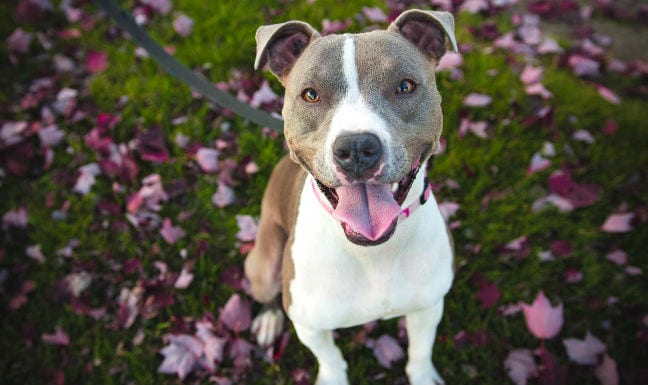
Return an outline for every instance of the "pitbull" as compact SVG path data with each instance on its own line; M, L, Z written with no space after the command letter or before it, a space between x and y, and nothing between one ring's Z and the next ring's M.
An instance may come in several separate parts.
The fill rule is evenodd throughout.
M409 342L406 372L411 385L444 384L431 359L437 326L442 316L444 299L453 279L451 238L426 179L426 164L438 148L442 125L441 98L436 87L434 69L449 46L456 51L453 16L446 12L411 10L401 14L387 29L365 33L322 36L306 22L296 21L260 27L256 32L257 50L255 68L268 67L285 88L283 114L289 157L283 158L273 171L263 198L258 234L255 245L245 261L245 272L250 283L253 298L266 306L254 321L253 328L260 344L270 344L281 331L283 318L279 305L279 293L286 314L292 320L298 337L314 354L319 364L316 385L348 384L345 359L334 343L332 330L404 315Z

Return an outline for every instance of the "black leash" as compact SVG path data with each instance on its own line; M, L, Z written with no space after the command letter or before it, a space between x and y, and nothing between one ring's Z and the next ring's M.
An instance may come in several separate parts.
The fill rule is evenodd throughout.
M93 0L97 5L123 29L129 33L132 37L149 55L153 59L171 75L183 82L215 103L243 117L264 127L270 128L280 133L283 133L283 121L278 119L263 111L251 107L247 104L240 101L235 97L226 92L217 89L213 84L197 75L170 55L158 44L151 38L149 34L136 24L131 15L126 11L122 9L111 0Z

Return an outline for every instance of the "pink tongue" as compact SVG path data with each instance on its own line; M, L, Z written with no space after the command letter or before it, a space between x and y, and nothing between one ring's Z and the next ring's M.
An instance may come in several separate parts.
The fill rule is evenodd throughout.
M346 186L337 187L336 191L339 199L338 204L332 214L334 218L340 221L345 222L350 226L352 230L361 234L369 240L378 240L389 228L394 219L400 214L401 209L394 199L392 194L390 185L362 184L355 184Z

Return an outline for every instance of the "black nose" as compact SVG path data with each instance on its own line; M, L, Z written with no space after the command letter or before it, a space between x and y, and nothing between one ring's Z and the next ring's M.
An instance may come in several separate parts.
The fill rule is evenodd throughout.
M360 134L353 134L340 136L334 141L333 148L334 158L338 165L351 176L358 178L365 176L366 172L376 165L382 155L382 146L380 141L376 135L365 133Z

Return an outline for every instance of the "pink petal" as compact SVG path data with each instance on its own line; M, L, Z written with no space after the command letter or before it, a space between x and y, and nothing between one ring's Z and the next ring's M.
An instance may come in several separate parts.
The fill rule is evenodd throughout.
M460 204L459 204L455 202L443 202L438 205L442 215L446 221L453 216L454 216L460 207Z
M215 149L211 148L201 147L196 153L195 158L197 162L203 171L208 173L212 173L218 171L218 161L219 151Z
M617 104L617 105L621 103L621 100L613 91L606 87L598 85L597 88L600 95L602 97L609 102L613 104Z
M12 33L7 39L7 45L10 52L22 53L26 53L28 50L32 40L33 40L33 35L30 33L24 31L20 28L16 28Z
M247 330L251 325L251 304L246 300L241 298L238 294L234 294L230 298L221 311L219 319L227 328L233 331L238 332Z
M572 138L575 140L585 142L589 144L590 144L594 143L595 139L594 138L589 131L588 131L584 129L580 129L573 133Z
M68 335L63 331L61 327L57 325L55 328L55 333L51 334L44 334L40 337L45 344L65 346L69 345L70 340Z
M509 352L504 362L504 366L508 371L509 376L515 385L526 385L529 378L537 376L537 367L531 350L527 349L517 349Z
M23 206L16 209L8 211L3 215L2 220L3 227L11 226L19 228L26 228L28 224L28 218L27 209Z
M164 15L168 14L171 10L172 8L172 4L170 0L141 0L141 3L150 6L152 9L161 14Z
M88 194L91 188L95 182L95 176L100 175L100 170L99 166L95 163L91 163L80 167L79 170L80 174L73 189L73 191L84 195Z
M530 165L528 169L527 170L527 174L532 174L546 169L551 166L551 160L541 157L543 156L539 153L535 153L532 157Z
M321 34L324 36L331 34L338 33L344 31L349 28L352 22L352 18L348 18L343 21L337 20L332 21L328 19L324 19L322 22L323 27Z
M489 4L487 0L465 0L461 5L459 9L463 11L465 10L469 13L474 14L479 12L484 11L489 9Z
M225 184L219 183L218 186L217 191L213 194L211 199L213 204L217 207L222 208L232 204L236 198L234 190Z
M525 92L529 95L535 95L540 96L545 99L551 98L553 96L551 92L545 88L543 84L539 83L535 83L535 84L526 85L525 88Z
M555 54L559 54L563 52L563 50L560 46L554 39L548 38L544 38L542 42L537 48L537 52L540 54L549 54L553 53Z
M94 73L104 71L107 67L107 53L90 50L86 57L86 67L89 72Z
M521 302L521 306L524 313L527 326L530 332L536 337L540 339L550 339L556 336L562 327L563 321L563 305L561 304L554 308L546 297L541 290L531 306Z
M249 103L251 107L258 108L265 104L269 104L277 101L281 98L274 92L267 81L263 81L260 88L253 95Z
M256 221L252 217L248 215L237 215L236 219L239 229L236 235L237 239L243 242L250 242L254 240L256 236L258 229L258 225Z
M495 283L485 283L480 285L478 292L476 294L477 299L480 300L482 309L486 309L496 304L500 297L500 291Z
M435 69L436 72L442 72L440 71L450 70L459 67L463 64L463 58L460 53L452 52L446 52L441 59Z
M190 35L192 31L194 22L191 18L183 14L181 14L174 19L173 23L173 27L175 31L183 37L186 37Z
M619 377L617 369L616 361L607 354L605 354L603 360L602 364L598 366L595 370L595 375L602 385L619 385Z
M607 349L605 345L597 338L588 332L584 340L580 340L572 338L570 339L564 339L563 342L570 360L583 365L594 365L598 363L598 355L605 353Z
M542 80L543 68L541 67L534 67L530 65L526 65L522 72L520 76L521 81L525 84L531 84L538 83Z
M41 246L37 244L37 245L28 246L25 250L25 254L29 257L41 263L45 262L45 257L42 252L41 247Z
M169 218L165 218L162 227L159 232L168 244L173 244L177 242L177 241L185 235L185 231L178 226L173 226Z
M626 252L620 249L618 249L611 252L606 255L606 259L618 265L625 265L628 261L628 256Z
M396 339L388 335L384 334L374 341L367 341L367 345L374 350L373 351L374 355L381 365L386 368L391 368L392 363L401 359L405 356L403 349L398 343Z
M190 272L190 268L186 266L181 270L180 274L174 283L174 287L178 289L183 289L188 287L192 281L194 277L194 275Z
M608 217L604 223L601 228L602 231L612 233L623 233L631 231L633 229L632 222L634 218L635 214L631 212L627 213L612 214Z
M164 360L156 372L161 373L177 373L178 377L182 380L187 374L191 372L197 360L202 355L202 343L196 338L189 335L182 334L180 335L168 335L169 345L161 349L160 354L164 355Z
M65 136L65 132L62 130L60 130L56 124L53 124L42 128L38 131L38 135L42 146L50 147L57 146Z
M463 101L463 104L469 107L481 107L489 105L492 101L492 98L488 95L476 93L471 93L465 97Z
M585 56L575 54L570 56L568 60L568 64L576 75L579 76L595 77L599 75L599 71L600 65L597 61L591 59Z
M377 7L362 7L362 11L369 21L373 23L384 23L388 21L388 17L381 8Z

